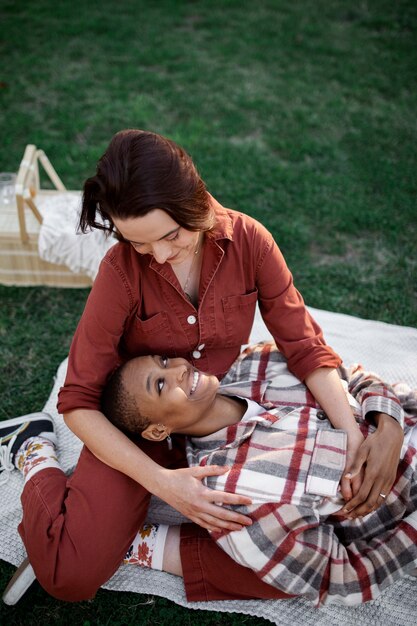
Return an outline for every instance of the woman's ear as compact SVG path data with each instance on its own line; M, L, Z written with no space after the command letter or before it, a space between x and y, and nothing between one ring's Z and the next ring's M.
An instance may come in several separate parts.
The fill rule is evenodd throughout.
M165 426L161 424L150 424L141 432L141 436L146 439L152 441L162 441L166 439L169 435L167 431Z

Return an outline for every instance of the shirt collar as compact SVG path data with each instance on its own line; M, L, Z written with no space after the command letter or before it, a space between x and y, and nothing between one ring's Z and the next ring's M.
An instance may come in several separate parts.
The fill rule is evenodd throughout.
M215 240L224 239L228 239L233 241L233 224L232 217L229 211L225 208L214 198L210 196L211 203L213 208L215 212L216 222L212 230L208 234L209 237Z
M220 385L220 393L224 395L239 396L254 400L260 404L264 404L264 398L268 387L272 382L269 380L242 380L231 383ZM267 403L269 407L269 403Z
M195 449L208 452L213 449L220 449L235 448L241 445L241 443L250 437L255 429L258 425L264 428L271 428L280 418L279 409L266 410L260 406L259 414L250 416L247 420L243 419L236 423L222 428L208 435L197 437L189 437L190 442Z

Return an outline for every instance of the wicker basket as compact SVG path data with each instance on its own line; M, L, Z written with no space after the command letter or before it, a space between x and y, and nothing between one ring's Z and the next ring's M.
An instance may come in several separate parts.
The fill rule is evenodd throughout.
M19 286L42 285L61 287L91 287L92 279L85 275L72 272L65 266L46 262L39 257L38 250L38 239L42 216L37 206L43 197L53 195L79 193L67 191L45 154L33 145L27 145L16 179L16 203L0 210L0 284ZM40 190L39 173L39 161L57 190Z

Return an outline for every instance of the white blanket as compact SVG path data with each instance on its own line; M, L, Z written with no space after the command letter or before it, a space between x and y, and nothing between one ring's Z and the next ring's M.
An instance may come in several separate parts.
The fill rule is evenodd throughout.
M415 601L417 589L417 579L407 577L385 590L379 599L356 608L332 606L318 610L302 599L275 601L262 601L258 600L186 603L182 579L168 574L134 566L122 566L104 588L162 596L189 608L243 613L264 618L280 626L285 626L290 623L317 626L357 626L382 623L386 626L414 626L417 622L417 606ZM413 387L417 387L417 329L398 326L312 309L312 313L323 329L328 342L342 357L346 364L360 362L368 369L376 371L389 382L404 381ZM5 485L0 486L0 558L18 566L25 556L25 550L16 529L21 516L20 499L23 481L19 472L14 471ZM59 367L51 394L44 408L54 417L59 443L58 455L65 471L70 473L76 462L80 449L80 443L66 427L56 410L57 393L65 378L66 364L65 360ZM154 498L150 513L151 520L172 523L180 521L180 515ZM258 313L254 326L251 343L270 337Z

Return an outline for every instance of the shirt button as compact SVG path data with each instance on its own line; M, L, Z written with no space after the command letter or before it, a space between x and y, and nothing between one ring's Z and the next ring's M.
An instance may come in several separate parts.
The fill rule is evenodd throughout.
M198 350L200 351L204 349L205 345L206 344L202 344L198 346Z
M193 358L195 359L199 359L201 356L201 352L198 350L194 350L192 353Z
M323 420L327 419L327 417L326 413L322 410L318 410L317 413L317 417L319 420Z
M191 315L187 317L187 322L191 325L195 324L197 320L197 318L193 315Z

